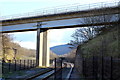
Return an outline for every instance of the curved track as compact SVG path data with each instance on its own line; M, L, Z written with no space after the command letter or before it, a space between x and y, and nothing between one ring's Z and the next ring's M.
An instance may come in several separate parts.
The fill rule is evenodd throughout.
M61 70L61 68L58 68L56 72L55 71L54 69L48 69L43 71L38 74L31 76L23 80L39 80L37 79L42 80L46 80L52 77L55 78L53 76L55 75L53 74L59 73ZM66 76L66 79L64 80L69 80L71 74L74 66L72 63L64 62L63 64L63 68L62 69L70 67L68 68L70 68Z

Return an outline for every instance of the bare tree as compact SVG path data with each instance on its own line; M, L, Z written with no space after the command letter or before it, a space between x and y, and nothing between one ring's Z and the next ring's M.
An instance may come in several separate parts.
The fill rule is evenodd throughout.
M105 28L109 27L104 25L102 26L95 26L83 27L79 29L78 29L72 34L73 40L71 40L69 44L76 46L84 42L92 39L98 35L103 31L107 29ZM104 15L100 16L88 17L82 19L81 21L80 19L80 23L85 24L92 24L106 22L111 22L113 19L113 15Z
M0 42L0 46L2 47L2 51L1 54L5 60L5 55L9 54L8 53L8 50L12 49L11 48L11 43L12 39L11 35L7 34L0 34L1 41Z

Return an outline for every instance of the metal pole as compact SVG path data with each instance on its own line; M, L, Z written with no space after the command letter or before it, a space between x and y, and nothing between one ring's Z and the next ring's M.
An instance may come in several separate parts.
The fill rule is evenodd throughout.
M94 65L95 67L94 63L95 59L94 61L94 55L93 57L93 80L95 79L95 68Z
M21 59L20 62L20 69L18 70L21 70Z
M87 68L86 64L87 62L86 58L84 58L84 62L85 72L85 80L86 78L87 69L85 68Z
M25 63L25 59L24 62L24 69L26 69Z
M102 55L102 80L104 80L104 61L103 63L104 59Z
M10 66L11 68L10 59L9 61L9 73L10 71Z
M55 61L55 66L54 71L55 69L54 80L58 79L55 77L57 76L56 73L57 75L56 66L57 66L56 63L56 57L54 61Z
M32 68L32 60L30 60L31 62L30 61L31 65L30 63L30 68Z
M17 49L16 48L12 48L14 52L14 59L16 59Z
M113 74L112 76L113 72L113 60L111 55L111 71L110 80L113 80Z
M2 73L4 73L4 57L2 60Z
M95 63L96 68L95 75L95 79L98 80L98 57L95 57L95 58L96 63L95 61L96 65Z
M31 60L31 68L33 68L33 60Z
M62 80L62 63L63 59L61 57L61 80Z
M39 22L37 24L37 44L36 57L36 66L40 65L39 64L39 56L40 50L39 52L40 44L40 28L42 24L43 23Z
M14 69L16 72L16 59L15 61L15 65L14 63L15 69Z
M29 59L27 62L27 69L29 69Z
M33 69L34 67L34 59L33 61Z
M34 59L33 61L33 69L34 67Z
M84 79L86 79L86 58L84 58Z
M82 58L82 73L84 76L84 58Z

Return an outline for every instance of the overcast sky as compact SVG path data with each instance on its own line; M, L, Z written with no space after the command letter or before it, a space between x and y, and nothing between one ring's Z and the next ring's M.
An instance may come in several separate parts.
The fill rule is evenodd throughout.
M17 14L21 14L25 13L30 12L40 11L42 8L46 8L51 7L55 8L55 6L59 6L58 7L62 5L70 6L71 3L71 5L74 4L81 4L79 5L88 4L100 2L119 1L117 0L0 0L0 5L1 11L0 15L4 16ZM54 46L68 43L72 38L71 39L71 34L76 30L74 29L61 29L59 30L51 30L49 36L50 34L50 45L51 47ZM33 32L28 32L14 33L14 41L18 43L23 47L34 49L36 49L36 31L31 31Z

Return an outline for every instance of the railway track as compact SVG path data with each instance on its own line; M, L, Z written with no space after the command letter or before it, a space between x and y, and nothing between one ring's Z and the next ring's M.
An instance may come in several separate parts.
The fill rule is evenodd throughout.
M60 72L61 70L61 68L57 68L56 72L55 69L48 69L43 71L38 74L31 76L23 80L45 80L54 79L55 75L53 74L56 74ZM68 66L69 64L71 68L66 77L67 79L66 80L68 80L68 78L69 78L72 71L73 66L71 66L71 64L66 63ZM64 67L66 67L65 65Z
M38 77L39 76L44 75L44 74L49 72L54 70L52 69L46 69L36 74L30 76L24 79L25 80L32 80Z
M42 80L46 80L55 74L55 71L54 69L48 69L50 70L45 70L40 72L39 74L33 75L29 77L24 79L25 80L39 80L37 79ZM58 69L56 72L58 72L62 69Z

